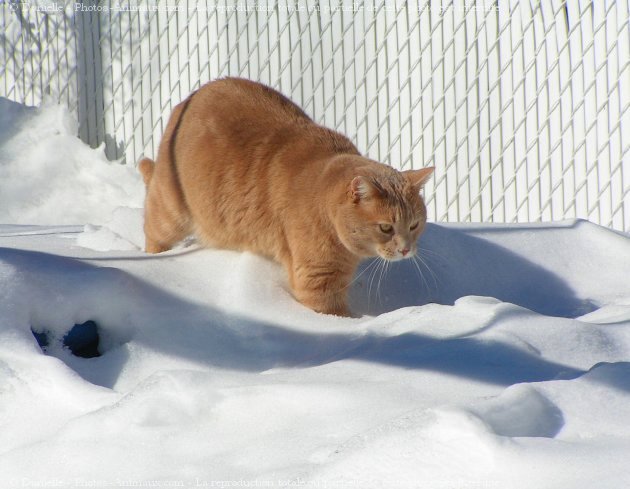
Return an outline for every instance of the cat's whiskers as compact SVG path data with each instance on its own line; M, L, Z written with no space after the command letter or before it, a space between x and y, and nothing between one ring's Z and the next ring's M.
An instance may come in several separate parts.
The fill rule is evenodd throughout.
M436 291L439 287L439 280L437 276L433 271L426 261L422 258L420 254L414 256L414 263L416 263L417 269L422 273L420 265L423 265L431 275ZM427 283L427 290L429 290L428 281Z
M387 260L384 260L384 263L383 272L380 278L379 283L378 293L379 295L379 302L381 302L380 293L380 288L381 282L383 277L386 277L389 272L389 269L391 265L391 262Z
M391 261L378 256L369 262L365 268L358 273L350 283L344 288L349 288L367 273L367 281L366 279L368 300L367 309L371 310L372 295L375 279L376 281L376 300L382 305L382 296L381 285L384 278L386 278L391 266ZM424 287L429 293L432 289L430 283L422 269L424 267L431 275L435 290L439 289L439 280L437 276L426 261L421 257L420 252L431 251L424 249L418 248L418 254L410 257L416 272Z
M411 260L420 279L426 288L429 293L429 286L420 267L416 256L414 256Z
M437 252L433 250L426 248L418 247L418 253L424 253L433 255L434 258L437 258L443 261L447 260L444 256Z
M381 290L381 284L383 277L384 273L386 276L386 272L387 270L389 265L389 261L387 260L381 259L381 263L379 267L379 278L377 284L377 299L380 305L381 303L382 305Z
M370 310L371 302L371 292L373 284L374 279L376 275L376 273L379 269L381 265L381 259L382 258L378 257L377 258L374 262L376 265L372 270L369 277L368 294L368 310Z
M372 260L350 283L341 289L341 290L345 290L352 286L355 282L357 282L359 278L363 275L371 268L375 265L376 265L377 260Z
M421 253L417 256L420 261L427 269L432 276L435 284L437 290L440 281L439 278L434 272L425 259L424 260ZM425 256L426 260L429 260L429 258Z

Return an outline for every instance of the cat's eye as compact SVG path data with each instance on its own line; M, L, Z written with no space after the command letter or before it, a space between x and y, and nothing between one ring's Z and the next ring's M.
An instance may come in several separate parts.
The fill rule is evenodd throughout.
M418 228L419 224L419 222L418 222L414 223L414 224L410 226L410 230L412 231Z
M380 224L379 226L381 231L384 233L389 234L393 232L393 226L389 224Z

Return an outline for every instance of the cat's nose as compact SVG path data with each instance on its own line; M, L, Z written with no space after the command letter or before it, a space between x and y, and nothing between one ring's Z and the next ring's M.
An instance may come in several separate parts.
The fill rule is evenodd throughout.
M410 249L409 248L405 248L398 251L403 255L404 256L405 256L409 253Z

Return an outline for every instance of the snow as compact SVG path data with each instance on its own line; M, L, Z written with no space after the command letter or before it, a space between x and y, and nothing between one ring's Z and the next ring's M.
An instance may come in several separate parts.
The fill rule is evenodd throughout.
M254 255L200 248L191 241L156 257L142 253L142 185L134 169L106 161L101 148L89 149L76 138L66 113L53 105L31 110L2 100L0 107L0 487L238 487L625 488L630 487L630 237L581 220L527 225L430 224L421 240L421 275L410 261L392 264L385 273L368 263L358 272L351 296L357 318L338 318L314 313L292 300L283 270L275 264ZM100 357L80 359L61 343L73 326L92 319L98 325ZM36 342L33 331L50 338L45 353Z
M105 157L103 147L93 150L81 142L75 135L77 131L76 122L65 108L48 102L39 109L29 108L0 97L0 222L7 224L82 224L94 221L100 222L108 218L116 207L142 207L143 183L132 167L110 162Z

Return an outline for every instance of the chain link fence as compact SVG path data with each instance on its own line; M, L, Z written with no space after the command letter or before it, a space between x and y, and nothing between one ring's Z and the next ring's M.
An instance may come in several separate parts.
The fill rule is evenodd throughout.
M347 134L365 155L400 168L436 165L436 176L427 188L429 211L435 221L534 222L578 217L630 232L630 0L533 0L309 1L144 1L123 3L110 1L73 3L0 1L0 96L33 106L48 98L67 105L79 122L79 136L93 147L104 144L108 157L134 164L142 154L154 156L170 110L193 90L213 78L231 75L258 80L284 92L317 121Z

